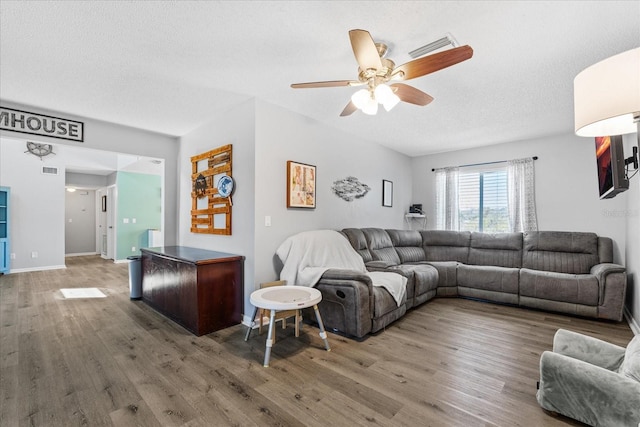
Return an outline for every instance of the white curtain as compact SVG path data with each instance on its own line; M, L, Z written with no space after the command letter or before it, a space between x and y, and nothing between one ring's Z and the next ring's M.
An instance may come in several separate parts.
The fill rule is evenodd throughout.
M459 223L458 218L458 167L449 167L436 170L436 228L442 230L458 230Z
M531 158L508 160L508 204L510 231L514 232L531 231L537 231L538 228L537 223L535 199L534 160Z

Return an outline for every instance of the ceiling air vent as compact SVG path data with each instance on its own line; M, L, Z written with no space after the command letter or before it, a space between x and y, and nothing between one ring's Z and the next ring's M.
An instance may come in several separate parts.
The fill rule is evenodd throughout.
M43 174L58 175L58 168L56 167L52 167L42 166L42 168L41 173Z

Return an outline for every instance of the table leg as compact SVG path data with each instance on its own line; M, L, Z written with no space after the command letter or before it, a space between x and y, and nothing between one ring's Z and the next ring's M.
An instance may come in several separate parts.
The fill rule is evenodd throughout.
M265 356L263 366L268 368L271 350L273 343L272 337L274 332L275 324L275 316L276 310L271 310L271 313L268 334L266 344Z
M247 341L249 337L253 326L255 322L255 318L258 311L258 307L255 307L251 319L248 329L245 336L245 341Z
M323 339L327 351L331 351L331 349L327 339L327 335L323 324L319 310L317 306L318 305L314 305L314 309L318 323L320 331L319 336Z

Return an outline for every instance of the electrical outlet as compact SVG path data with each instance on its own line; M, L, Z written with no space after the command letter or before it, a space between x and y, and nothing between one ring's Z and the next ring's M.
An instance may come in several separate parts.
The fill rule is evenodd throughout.
M129 224L129 218L123 218L123 223L127 224L128 222Z
M136 224L135 223L137 222L136 218L132 218L132 223Z
M265 216L265 225L266 227L270 227L271 225L271 216Z
M31 253L31 258L38 258L38 252L35 252L35 251Z
M131 249L132 252L135 252L136 251L136 247L134 245Z
M16 255L15 253L11 253L10 255L10 259L14 260L16 259Z

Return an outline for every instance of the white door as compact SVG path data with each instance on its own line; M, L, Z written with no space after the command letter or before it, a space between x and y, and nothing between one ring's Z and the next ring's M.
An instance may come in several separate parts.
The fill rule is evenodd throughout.
M106 255L108 259L115 259L116 231L116 206L117 190L115 186L111 186L107 188L106 211L107 236L106 238L107 246Z
M96 225L97 223L96 232L96 252L100 254L102 258L107 258L107 214L106 210L107 192L107 188L102 188L97 190L96 191Z

